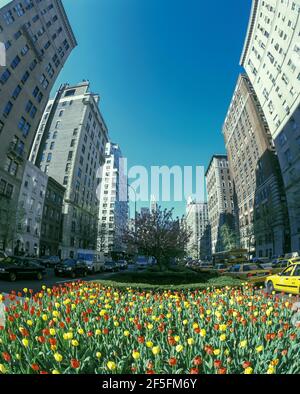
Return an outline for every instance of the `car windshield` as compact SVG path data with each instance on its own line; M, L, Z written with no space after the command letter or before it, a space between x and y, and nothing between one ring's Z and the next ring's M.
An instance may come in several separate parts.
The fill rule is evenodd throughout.
M67 266L71 266L75 264L75 260L67 259L63 261L62 264Z

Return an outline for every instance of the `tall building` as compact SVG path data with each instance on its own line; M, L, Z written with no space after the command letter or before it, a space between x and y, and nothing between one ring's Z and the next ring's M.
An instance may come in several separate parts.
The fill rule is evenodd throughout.
M125 186L121 184L123 179L121 174L120 161L122 158L122 153L119 146L116 144L110 142L106 144L105 161L102 172L102 181L100 193L99 218L98 238L97 247L98 251L108 254L111 252L121 252L125 251L122 238L125 230L128 224L128 200L122 201L120 188Z
M213 254L219 252L224 251L225 247L224 240L222 236L222 229L225 224L236 236L237 232L236 216L235 207L235 196L234 185L230 174L227 155L213 155L205 175L206 177L206 184L208 200L208 215L211 228L211 245Z
M1 200L6 199L5 204L16 204L19 198L20 189L27 158L37 129L51 90L59 73L71 52L77 44L61 0L45 0L41 1L25 0L13 0L0 9L0 42L5 43L6 53L6 67L0 67L0 190ZM0 226L0 242L3 237L4 226Z
M76 256L77 249L95 249L97 238L97 222L99 203L96 192L100 181L97 177L97 172L104 163L105 147L108 140L108 131L99 109L99 96L89 91L89 82L85 81L74 86L64 85L58 91L55 98L50 100L43 115L30 155L30 159L47 174L66 188L63 209L62 258Z
M17 252L23 251L27 255L31 255L38 256L40 253L41 224L45 198L45 194L48 181L48 176L30 162L27 162L25 167L23 179L20 191L19 202L20 209L22 209L24 213L20 213L21 216L17 233Z
M267 121L276 149L283 177L288 206L291 234L291 247L293 251L300 251L300 205L299 201L300 189L300 46L299 42L300 28L300 5L299 0L253 0L249 25L241 60L241 64L245 69L256 93Z
M45 196L44 207L42 217L41 225L40 248L40 256L57 256L61 255L61 251L62 225L62 216L65 188L53 179L49 176Z
M156 212L158 208L158 206L155 195L151 195L150 202L150 212Z
M240 247L247 249L252 256L270 257L288 252L289 246L289 225L283 185L280 169L273 142L266 120L251 83L246 75L240 75L238 79L232 100L223 126L223 131L228 157L229 167L235 186L239 224Z
M208 208L207 203L204 202L200 203L193 200L189 199L187 203L185 219L187 228L189 228L191 232L191 236L188 243L187 248L188 256L199 259L206 259L211 256L210 243L210 229L208 215Z

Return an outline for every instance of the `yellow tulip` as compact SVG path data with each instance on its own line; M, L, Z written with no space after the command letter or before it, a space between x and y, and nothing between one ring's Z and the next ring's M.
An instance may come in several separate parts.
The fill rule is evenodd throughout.
M63 360L63 356L61 354L57 353L56 354L55 352L54 357L57 362L61 362Z
M140 353L137 351L133 351L132 353L132 357L136 360L138 360L140 357Z
M201 337L205 337L206 335L206 330L205 329L201 329L200 331L200 335Z
M0 364L0 372L1 374L5 374L7 371L4 365L2 364Z
M107 368L110 370L115 370L116 369L116 365L115 362L111 361L110 360L107 364Z
M242 340L244 341L241 341L239 345L241 349L242 348L245 348L247 345L247 340Z
M160 347L158 346L156 346L152 348L152 352L155 356L156 355L160 353Z
M220 340L223 341L227 340L226 339L226 335L225 334L221 334L220 336Z

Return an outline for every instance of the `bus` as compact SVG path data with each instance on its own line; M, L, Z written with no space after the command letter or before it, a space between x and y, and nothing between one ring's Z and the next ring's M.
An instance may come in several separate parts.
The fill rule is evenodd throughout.
M214 267L217 264L236 264L248 261L248 251L245 249L232 249L232 250L220 252L213 254L212 259Z

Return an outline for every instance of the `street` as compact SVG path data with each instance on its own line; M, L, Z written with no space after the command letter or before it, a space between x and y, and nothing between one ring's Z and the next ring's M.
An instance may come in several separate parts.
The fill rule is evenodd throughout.
M32 289L34 293L40 291L42 286L44 285L51 288L51 287L60 285L67 282L73 282L77 280L92 281L102 279L109 279L113 277L116 273L108 272L103 272L92 275L88 275L87 277L78 277L74 279L67 277L56 277L52 268L46 268L47 273L43 280L39 281L35 279L20 279L15 282L11 282L7 280L0 279L0 293L10 293L12 290L17 292L21 291L25 288ZM132 271L136 269L134 265L129 265L126 271L122 271L116 272L119 274L125 272L129 270Z

